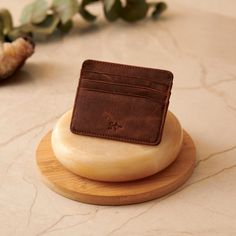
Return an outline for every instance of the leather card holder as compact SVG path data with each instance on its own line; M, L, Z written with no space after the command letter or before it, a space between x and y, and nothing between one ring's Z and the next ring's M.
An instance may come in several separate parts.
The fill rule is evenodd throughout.
M86 60L82 66L79 83L75 100L70 129L72 133L83 135L109 139L133 143L151 145L155 145L160 144L171 92L173 78L173 74L169 71L105 62L90 60Z

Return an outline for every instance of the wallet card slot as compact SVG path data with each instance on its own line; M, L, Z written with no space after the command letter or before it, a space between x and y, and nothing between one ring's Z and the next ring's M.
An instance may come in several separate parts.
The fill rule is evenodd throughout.
M87 79L87 77L82 77L81 80L81 85L84 86L95 88L100 88L104 90L108 89L108 91L114 90L118 89L119 91L130 92L132 93L133 92L136 94L141 93L141 96L150 96L150 94L154 94L151 96L155 97L160 100L166 100L167 96L169 96L169 93L165 93L154 90L147 87L134 86L129 84L123 84L111 82L103 81L101 80Z
M114 91L112 92L100 89L96 89L90 88L81 87L81 89L92 92L96 92L100 93L111 94L125 96L133 97L137 98L141 98L144 99L149 100L156 103L160 108L162 108L166 105L163 103L162 103L159 101L150 97L138 95L137 94L133 94L121 92L116 92L118 91L114 92Z
M170 94L173 80L173 74L168 71L156 69L102 62L91 60L87 60L83 64L72 117L70 129L72 133L76 134L96 137L139 144L156 145L160 143L166 115L168 107Z
M108 74L122 76L127 76L135 78L148 80L156 82L157 81L162 84L164 84L168 86L171 86L173 79L173 74L169 71L158 69L144 67L140 67L131 65L127 65L115 63L110 63L100 61L92 60L87 60L83 63L82 70L84 72L94 72L100 74Z
M91 71L87 71L81 75L87 79L98 81L101 81L109 83L115 83L120 84L125 86L129 86L138 87L146 89L150 89L157 92L164 93L168 92L169 88L170 87L165 84L163 84L156 82L152 81L134 77L126 76L115 75L111 74L101 73Z
M167 99L167 95L165 95L158 93L154 93L149 91L145 89L136 88L132 87L128 87L121 85L112 84L104 83L82 79L81 83L81 87L89 89L107 91L105 92L112 93L116 93L127 94L132 96L136 96L148 98L163 104L165 103Z

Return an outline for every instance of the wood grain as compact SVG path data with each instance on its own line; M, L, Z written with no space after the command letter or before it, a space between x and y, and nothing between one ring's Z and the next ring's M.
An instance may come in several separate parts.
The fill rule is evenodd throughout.
M44 136L39 144L36 153L37 164L43 178L45 184L54 191L68 198L86 203L102 205L123 205L143 202L163 196L175 190L183 184L191 175L194 169L196 153L194 144L190 136L184 131L184 139L182 148L177 159L166 169L152 176L136 181L112 183L113 182L102 182L90 180L76 175L69 171L56 160L51 145L51 132Z

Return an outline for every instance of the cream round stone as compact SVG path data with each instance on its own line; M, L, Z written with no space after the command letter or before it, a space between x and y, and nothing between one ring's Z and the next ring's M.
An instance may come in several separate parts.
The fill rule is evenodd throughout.
M135 144L92 137L73 134L70 130L70 126L72 111L70 110L63 115L58 121L52 132L52 147L55 155L61 164L74 173L90 179L102 181L110 181L114 182L121 181L128 181L143 178L154 174L162 170L172 163L176 158L180 150L182 144L183 134L181 126L176 117L170 112L168 112L163 132L162 140L159 145L154 146Z

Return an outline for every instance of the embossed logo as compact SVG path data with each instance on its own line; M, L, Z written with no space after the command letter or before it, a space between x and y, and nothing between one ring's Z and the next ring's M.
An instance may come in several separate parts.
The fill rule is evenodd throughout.
M107 119L108 126L107 124L107 129L110 130L116 131L121 128L122 128L122 126L118 121L114 120L112 116L110 114L106 113L104 114L105 116L106 121Z

